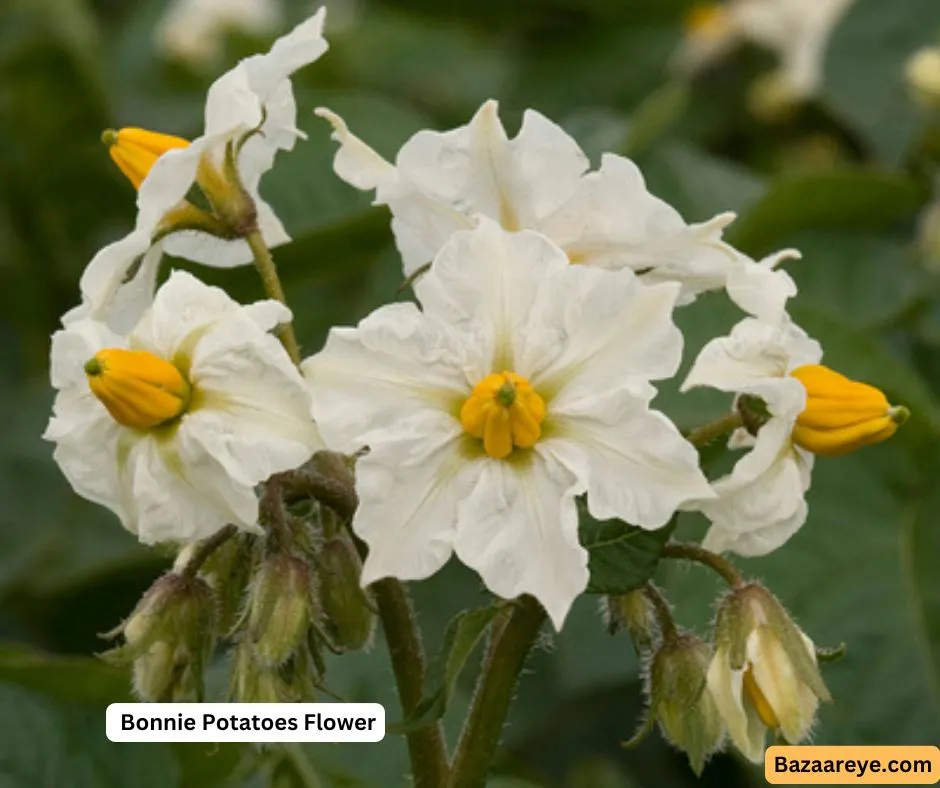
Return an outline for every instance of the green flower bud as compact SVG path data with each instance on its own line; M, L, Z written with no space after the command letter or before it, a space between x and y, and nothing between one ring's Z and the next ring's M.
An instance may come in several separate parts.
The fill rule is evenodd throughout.
M243 638L236 649L231 679L231 692L237 702L277 703L282 702L295 702L301 700L282 677L279 668L264 663L258 659L256 651L248 638Z
M253 644L255 657L262 664L275 667L283 664L293 655L304 641L307 630L313 621L313 580L308 563L301 558L285 553L276 553L265 558L252 582L248 604L248 634Z
M332 645L338 650L356 650L364 648L370 643L375 624L374 605L368 592L361 587L360 580L362 565L359 555L349 537L340 534L325 540L317 556L317 563L320 591L320 603L325 616L324 630Z
M712 657L711 646L690 633L678 633L667 637L653 656L649 671L650 713L659 726L665 738L687 754L691 766L696 775L700 774L708 757L720 748L725 735L725 727L717 706L707 689L706 672Z
M643 589L639 588L622 595L611 595L605 598L605 605L609 631L613 634L623 629L627 630L631 637L638 653L651 649L656 639L658 629L655 611Z
M146 593L133 613L119 630L125 638L125 645L106 653L104 657L119 663L133 662L134 690L142 700L159 701L200 700L203 693L202 674L215 646L217 622L215 598L211 589L204 580L170 572L159 579Z
M708 672L708 685L736 746L753 762L763 762L765 731L769 729L793 745L805 738L813 724L819 702L832 700L818 669L814 644L793 621L775 597L760 584L752 583L731 591L721 603L716 621L715 635L716 651Z

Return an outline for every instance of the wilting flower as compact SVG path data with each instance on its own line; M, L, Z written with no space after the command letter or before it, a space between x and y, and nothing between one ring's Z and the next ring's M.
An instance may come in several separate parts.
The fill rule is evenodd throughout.
M279 0L175 0L168 10L157 28L157 44L166 55L199 66L210 64L219 58L225 34L232 32L240 32L252 35L266 35L275 32L282 23L283 11Z
M68 319L90 316L110 321L109 309L125 287L144 293L159 262L160 250L215 267L229 267L249 263L253 257L245 237L256 229L270 248L290 239L271 207L259 196L261 175L271 169L278 150L290 150L301 133L296 127L296 107L289 75L318 58L328 47L322 35L324 9L277 41L268 53L247 58L212 84L207 95L204 135L190 143L178 137L134 128L105 132L103 137L116 163L139 190L136 228L127 238L102 250L89 266L81 280L83 303ZM186 198L195 183L200 189L207 207L200 207ZM138 263L145 254L146 266Z
M329 446L348 453L367 445L370 452L357 463L356 481L360 502L352 527L370 546L362 576L364 586L386 575L412 580L432 575L455 553L497 594L507 599L526 592L539 598L558 627L587 581L587 553L579 544L575 495L587 491L590 513L601 519L616 517L649 529L664 526L680 503L710 493L693 449L664 416L648 408L655 391L648 381L674 375L681 351L681 336L670 317L679 289L676 284L642 285L631 271L614 272L569 266L565 253L537 232L508 233L484 218L476 230L454 234L415 289L423 310L407 302L382 307L353 328L333 329L323 351L304 362L317 420Z
M647 191L641 172L631 160L605 153L599 170L588 173L589 161L574 140L558 126L534 110L526 111L519 135L509 140L499 118L495 101L486 102L467 125L447 132L420 131L404 144L392 165L350 133L342 119L325 108L316 111L331 122L341 146L333 163L338 176L357 188L376 191L376 203L390 207L394 234L408 276L430 261L454 232L473 227L478 215L489 217L510 231L526 229L541 231L563 249L572 264L609 269L631 268L647 281L679 281L683 287L679 303L688 302L701 292L727 287L730 297L748 312L770 318L779 313L796 288L786 272L772 270L780 260L796 253L787 251L757 264L721 240L723 228L735 218L727 212L701 224L687 224L676 210Z
M767 730L779 734L790 744L796 744L806 738L814 722L819 702L832 699L818 670L814 644L797 626L775 598L762 586L751 584L730 592L719 609L715 634L716 649L707 676L708 688L735 744L748 759L762 764Z
M291 318L289 309L272 300L241 307L218 288L206 286L185 272L174 272L157 293L152 306L128 337L118 335L102 324L88 319L77 320L53 336L51 380L58 393L45 437L57 444L54 457L78 494L114 510L126 528L146 543L192 540L208 536L229 522L247 530L257 530L258 506L254 486L274 473L297 467L321 445L309 412L309 400L304 383L279 342L267 332Z
M749 318L737 324L729 336L714 339L702 349L682 388L706 386L737 394L736 405L746 425L734 433L729 444L732 448L751 447L730 473L712 484L718 499L703 502L698 508L713 522L703 544L711 550L731 550L743 555L762 555L782 545L805 522L807 511L804 495L809 486L814 454L836 456L890 437L909 415L904 407L892 407L879 389L851 380L819 364L822 354L819 344L787 318L774 325Z
M726 54L742 41L749 41L772 51L779 60L779 68L764 85L765 89L774 91L778 97L800 100L813 96L819 91L822 82L825 51L831 34L853 0L729 0L723 3L703 3L687 16L687 35L675 57L675 65L682 72L696 72Z

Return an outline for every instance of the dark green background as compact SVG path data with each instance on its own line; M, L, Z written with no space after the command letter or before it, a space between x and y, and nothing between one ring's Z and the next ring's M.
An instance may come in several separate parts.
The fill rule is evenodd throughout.
M828 744L933 743L940 741L940 580L935 576L940 552L940 385L940 300L936 278L923 270L915 245L917 215L929 197L939 149L926 117L906 97L901 73L907 55L940 35L940 4L935 0L858 0L831 41L822 96L786 122L765 125L746 113L746 86L771 60L749 48L685 92L668 82L665 64L679 37L683 0L360 0L350 24L331 35L331 52L296 80L300 127L310 134L264 181L263 190L297 240L276 253L306 352L316 351L330 325L353 322L393 296L401 276L384 211L333 176L327 126L311 110L323 103L344 115L354 130L388 157L417 129L460 126L486 98L498 97L507 127L516 129L524 107L536 107L569 129L596 162L602 150L635 155L653 191L696 221L732 208L741 214L728 237L754 255L790 244L804 250L804 260L786 264L801 288L792 313L825 346L827 364L881 386L915 415L894 440L845 459L818 462L806 527L781 550L768 558L741 563L748 574L764 578L819 645L847 644L846 659L823 670L836 701L821 710L815 741ZM104 704L127 697L127 677L87 657L105 646L95 635L117 624L167 561L139 547L109 513L73 496L41 438L52 397L46 375L49 339L61 313L76 303L79 274L96 250L132 227L135 195L97 141L106 126L137 125L186 136L199 134L204 90L220 71L267 42L231 39L221 67L201 76L158 59L151 40L164 0L5 0L0 7L0 696L0 788L153 788L264 785L273 761L253 748L111 744L104 738ZM654 737L632 752L617 747L636 726L642 703L631 644L605 634L594 597L578 601L563 633L532 658L507 732L499 784L613 788L692 785L684 760ZM375 745L298 747L293 755L311 759L323 785L403 785L408 764L400 737ZM414 588L429 647L434 652L453 613L486 600L473 574L454 566ZM370 652L333 660L326 684L344 697L387 702L390 721L398 716L382 639ZM718 586L704 571L669 565L659 571L681 621L705 632ZM722 295L711 295L678 315L687 336L686 359L740 316ZM722 398L697 393L679 397L668 384L657 403L683 427L700 423L728 405ZM724 755L705 769L703 785L761 785L760 772ZM260 295L251 271L197 271L245 300ZM469 696L474 671L466 671L446 720L452 736ZM701 536L703 524L691 516L679 526L684 535ZM282 763L283 785L311 785ZM213 671L217 686L224 684L225 664ZM330 13L348 18L347 3Z

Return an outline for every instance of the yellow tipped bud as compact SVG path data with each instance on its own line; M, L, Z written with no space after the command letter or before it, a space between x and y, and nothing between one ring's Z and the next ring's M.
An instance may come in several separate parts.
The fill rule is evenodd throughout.
M824 456L840 456L867 445L888 439L908 417L909 411L903 407L892 407L883 393L875 387L852 380L822 365L804 365L790 374L803 384L807 392L806 407L797 419L792 435L794 443L809 451Z
M119 130L105 130L101 137L102 141L108 148L112 159L131 182L138 189L157 159L169 150L187 147L191 143L183 138L137 128L126 128Z
M482 439L485 452L495 459L503 459L511 453L514 447L531 448L541 436L541 425L547 415L544 401L534 390L528 380L512 372L490 374L475 386L471 395L463 404L460 414L460 421L465 431L473 437Z
M173 420L186 411L190 400L190 386L180 371L171 363L148 352L112 348L101 351L86 363L85 370L91 390L118 423L137 429L149 429Z

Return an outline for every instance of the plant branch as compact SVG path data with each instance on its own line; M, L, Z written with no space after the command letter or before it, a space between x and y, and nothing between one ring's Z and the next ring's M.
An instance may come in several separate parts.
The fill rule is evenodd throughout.
M671 611L670 605L658 588L651 582L647 582L643 588L643 592L651 604L655 612L663 637L667 638L676 635L676 626Z
M498 620L494 621L489 647L485 657L469 714L464 724L453 761L449 784L450 788L482 788L486 782L521 669L528 654L536 642L545 618L545 612L534 598L524 595L514 605L507 607L508 617L500 629Z
M691 430L686 436L687 440L697 447L701 448L730 433L744 424L741 414L736 410L721 417Z
M421 702L426 672L425 653L412 606L405 587L396 579L386 578L371 585L375 597L387 644L404 717L408 717ZM446 784L448 773L448 760L441 722L436 722L409 732L406 737L415 788L440 788Z
M269 297L286 305L286 298L271 254L258 229L246 234L245 239L251 249L255 262L255 266L261 278L266 293ZM278 326L277 333L279 338L295 365L300 365L300 352L292 322Z
M212 536L201 542L181 572L182 577L189 580L195 578L199 570L213 553L239 531L235 525L229 524L218 531Z
M661 556L667 558L691 560L704 565L716 572L730 585L735 588L743 586L745 582L743 576L731 562L719 555L703 548L696 544L681 542L669 542L663 547Z

